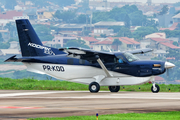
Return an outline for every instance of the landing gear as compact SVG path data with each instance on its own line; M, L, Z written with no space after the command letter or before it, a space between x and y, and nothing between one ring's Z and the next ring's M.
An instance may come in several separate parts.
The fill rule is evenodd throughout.
M118 92L120 90L120 86L109 86L109 90L112 92Z
M151 91L154 93L158 93L160 91L160 87L154 83L152 87L151 86Z
M89 91L92 93L96 93L100 90L100 86L97 82L93 82L89 84Z

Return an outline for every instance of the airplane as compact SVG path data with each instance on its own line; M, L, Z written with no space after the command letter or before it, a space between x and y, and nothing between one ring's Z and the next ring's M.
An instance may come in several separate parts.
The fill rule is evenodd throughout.
M159 93L160 87L156 84L153 77L165 73L166 69L173 68L175 65L169 62L148 60L140 60L135 54L142 54L153 51L153 50L149 48L137 50L128 51L120 52L109 52L97 51L89 49L79 48L74 47L66 48L62 48L58 49L46 46L44 46L37 35L28 19L20 19L15 21L16 23L18 34L22 57L18 58L15 55L4 61L7 62L21 62L27 66L27 70L33 72L41 74L46 74L53 77L57 78L57 79L89 85L89 91L92 93L97 93L100 89L101 86L108 86L111 93L112 92L117 92L120 90L120 86L129 85L136 85L143 84L148 82L152 82L151 92L155 93Z

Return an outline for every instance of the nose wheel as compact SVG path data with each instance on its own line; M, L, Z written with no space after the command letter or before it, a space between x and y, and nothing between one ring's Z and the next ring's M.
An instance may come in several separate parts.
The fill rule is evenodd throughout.
M153 85L151 88L151 91L154 93L158 93L160 91L160 87L158 85L154 84Z

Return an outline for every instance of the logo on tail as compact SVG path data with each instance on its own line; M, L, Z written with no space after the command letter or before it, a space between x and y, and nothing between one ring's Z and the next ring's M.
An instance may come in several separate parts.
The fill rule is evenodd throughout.
M42 49L43 50L44 48L44 53L47 54L51 55L55 55L55 53L51 50L52 49L44 46L43 46L33 43L28 43L28 46L33 47L38 49Z

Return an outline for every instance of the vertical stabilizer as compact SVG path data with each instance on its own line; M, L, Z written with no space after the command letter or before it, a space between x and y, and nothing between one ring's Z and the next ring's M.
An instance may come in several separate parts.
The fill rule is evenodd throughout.
M43 56L50 55L63 54L62 52L58 51L58 49L53 48L45 46L43 46L43 45L33 28L30 23L29 20L25 19L19 19L21 20L16 20L16 24L19 38L19 41L21 49L22 56Z

